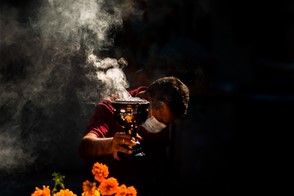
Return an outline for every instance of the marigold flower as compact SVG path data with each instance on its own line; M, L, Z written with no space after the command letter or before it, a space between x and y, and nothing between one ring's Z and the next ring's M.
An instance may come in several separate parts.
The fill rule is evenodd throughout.
M61 189L61 190L53 195L54 196L77 196L77 195L73 193L73 192L68 189Z
M137 194L137 190L133 187L135 186L131 186L127 188L127 195L125 196L136 196Z
M116 178L113 177L107 178L109 174L108 167L104 164L102 164L98 162L97 162L93 165L92 172L96 181L92 182L88 180L84 181L82 187L84 192L80 195L83 196L115 196L137 196L137 190L132 186L128 187L127 188L125 184L120 185L119 187L119 183ZM30 195L33 196L51 196L51 192L54 196L78 196L71 191L71 190L63 188L61 188L59 192L55 193L55 185L52 192L50 191L49 186L47 186L43 185L43 189L41 189L37 187L35 187L35 191ZM97 187L97 181L101 184ZM54 175L55 184L56 183L56 179Z
M94 189L96 189L96 184L94 181L93 183L87 180L85 182L84 180L82 187L83 187L83 191L86 192L88 192Z
M118 187L117 192L115 196L126 196L127 192L127 188L125 184L122 184L122 185Z
M119 184L116 178L112 177L105 179L100 183L100 184L98 188L101 194L104 195L112 195L116 193L118 188Z
M82 196L100 196L100 194L98 190L97 189L96 184L94 181L93 183L87 180L83 182L83 191Z
M93 166L92 170L92 174L94 175L95 180L98 180L96 181L101 182L108 177L109 173L108 167L104 164L96 162Z
M94 192L83 192L81 196L101 196L98 190L94 190Z
M127 188L125 184L122 184L122 185L118 187L117 192L115 196L135 196L137 195L137 191L136 190L133 186L128 187Z
M49 186L47 186L43 185L43 189L41 189L37 187L35 187L35 191L30 195L32 196L50 196L50 191Z

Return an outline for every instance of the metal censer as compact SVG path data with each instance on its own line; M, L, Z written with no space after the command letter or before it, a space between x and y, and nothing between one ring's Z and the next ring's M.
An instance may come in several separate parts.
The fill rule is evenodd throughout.
M125 101L117 100L112 102L112 106L114 107L114 116L117 122L121 125L125 132L135 138L136 138L136 145L134 146L124 146L129 149L133 152L131 155L128 155L123 153L119 153L119 155L127 157L140 157L145 155L142 149L139 141L136 137L137 131L138 126L146 120L148 116L148 108L150 103L146 100L132 101Z

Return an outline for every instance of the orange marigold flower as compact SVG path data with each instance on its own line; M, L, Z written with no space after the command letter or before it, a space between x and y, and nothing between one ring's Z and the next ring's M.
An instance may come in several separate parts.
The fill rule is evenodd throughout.
M77 196L77 195L73 193L73 192L68 189L61 189L61 190L53 195L54 196Z
M95 191L96 187L96 183L94 181L93 183L87 180L85 182L84 180L82 187L83 187L83 191L85 192L89 192L94 189Z
M93 183L87 180L83 182L83 191L82 196L100 196L100 194L97 189L96 184L94 181Z
M133 187L135 186L131 186L127 188L127 195L125 196L136 196L137 194L137 190Z
M123 183L119 188L118 186L117 192L115 196L136 196L137 194L137 192L135 188L133 187L135 186L126 187L125 183L124 185Z
M32 196L50 196L50 191L49 186L47 186L43 185L43 189L41 189L37 187L35 187L35 191L30 195Z
M127 188L125 184L122 184L122 185L118 187L117 192L115 196L126 196L127 192Z
M106 179L101 182L98 188L99 190L102 195L112 195L116 193L118 188L119 184L116 178L112 177Z
M97 162L93 165L92 172L93 176L94 175L95 180L99 181L97 182L102 182L104 179L108 177L109 173L108 167L104 164Z

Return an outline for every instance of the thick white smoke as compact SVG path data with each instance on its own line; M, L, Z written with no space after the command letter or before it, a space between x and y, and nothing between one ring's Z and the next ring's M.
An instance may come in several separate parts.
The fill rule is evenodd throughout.
M34 6L25 12L7 5L1 5L0 67L0 172L9 173L17 169L21 171L29 168L35 170L52 165L58 167L64 167L70 163L79 163L77 147L86 124L93 110L94 104L107 95L122 92L123 96L127 96L125 88L129 86L121 66L116 59L109 57L99 57L102 52L107 53L107 50L113 46L115 33L122 29L123 14L126 10L132 11L130 1L82 0L48 0Z
M43 41L48 42L49 46L54 41L61 42L69 48L67 49L73 49L82 45L90 49L94 49L99 50L107 48L113 44L113 37L109 37L108 35L110 28L120 28L122 24L122 18L120 8L119 9L120 4L114 4L109 7L104 0L65 0L61 1L57 0L50 0L49 3L44 3L40 10L40 16L36 25L40 30ZM60 48L64 50L64 47Z

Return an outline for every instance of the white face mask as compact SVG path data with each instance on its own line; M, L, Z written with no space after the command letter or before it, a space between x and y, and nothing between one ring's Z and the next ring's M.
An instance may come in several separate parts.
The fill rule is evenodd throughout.
M142 125L147 131L153 133L157 133L161 131L162 129L166 128L166 125L165 124L160 122L153 116L152 116L146 120Z

